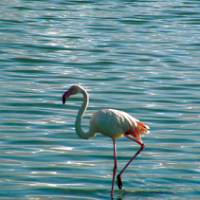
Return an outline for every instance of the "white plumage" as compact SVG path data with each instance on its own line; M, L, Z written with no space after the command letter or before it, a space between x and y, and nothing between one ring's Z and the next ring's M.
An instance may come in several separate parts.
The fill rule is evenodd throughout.
M125 133L129 130L134 130L137 125L138 120L130 115L122 111L113 109L104 109L94 113L94 114L90 122L90 125L94 131L110 137L114 139L120 137L124 136Z

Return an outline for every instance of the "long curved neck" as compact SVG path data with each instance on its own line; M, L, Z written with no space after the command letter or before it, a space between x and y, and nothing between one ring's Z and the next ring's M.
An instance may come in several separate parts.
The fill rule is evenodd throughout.
M89 139L89 138L94 136L94 134L90 128L88 132L84 132L81 126L81 123L82 117L88 106L89 101L89 97L88 94L85 90L81 90L81 92L83 96L83 102L79 110L76 118L75 125L76 132L79 137L83 139Z

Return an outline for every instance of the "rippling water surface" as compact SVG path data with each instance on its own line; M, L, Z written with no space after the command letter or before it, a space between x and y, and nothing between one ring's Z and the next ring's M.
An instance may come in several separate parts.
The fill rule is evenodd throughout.
M200 162L199 158L200 150L199 140L200 118L200 55L200 2L196 0L186 1L182 0L126 1L119 0L109 1L81 0L73 1L58 0L38 1L15 0L11 1L1 0L0 5L0 89L0 144L1 151L0 174L0 198L4 200L8 199L33 200L62 199L109 199L112 175L113 159L112 141L108 138L98 135L96 139L82 140L75 135L74 122L76 114L81 102L81 96L75 97L63 107L61 103L61 95L72 83L79 83L85 86L90 94L90 106L83 123L85 129L91 113L105 107L120 109L125 111L148 123L151 127L151 134L144 138L146 149L124 175L124 189L121 193L116 189L115 195L117 199L196 199L200 199ZM123 166L139 147L135 144L125 139L121 139L117 141L118 149L119 169Z

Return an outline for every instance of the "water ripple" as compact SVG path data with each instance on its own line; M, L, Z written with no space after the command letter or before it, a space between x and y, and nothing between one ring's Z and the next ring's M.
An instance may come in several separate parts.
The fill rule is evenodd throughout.
M0 62L1 66L0 81L1 88L0 101L0 126L1 162L0 199L28 199L32 200L45 199L109 199L113 165L113 152L112 141L108 138L98 135L96 139L82 140L75 134L74 123L77 111L81 103L80 96L75 97L64 106L61 103L61 95L71 84L80 83L88 89L91 98L88 112L93 112L106 107L121 109L141 119L151 126L151 133L144 138L146 149L130 167L124 175L124 188L121 192L116 189L116 199L199 199L200 165L198 159L199 151L199 96L199 62L199 2L195 0L187 1L109 1L62 1L50 1L46 2L17 0L10 2L0 1L1 40L0 51L1 55ZM126 139L117 140L119 168L122 168L139 147ZM91 115L87 113L82 125L87 129L87 121Z

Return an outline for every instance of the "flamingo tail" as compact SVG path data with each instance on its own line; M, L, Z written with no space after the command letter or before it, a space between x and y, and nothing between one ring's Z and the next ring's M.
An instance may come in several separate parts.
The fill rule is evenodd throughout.
M137 126L136 129L138 134L141 135L145 134L149 134L150 127L143 122L139 122L141 121L137 122Z

